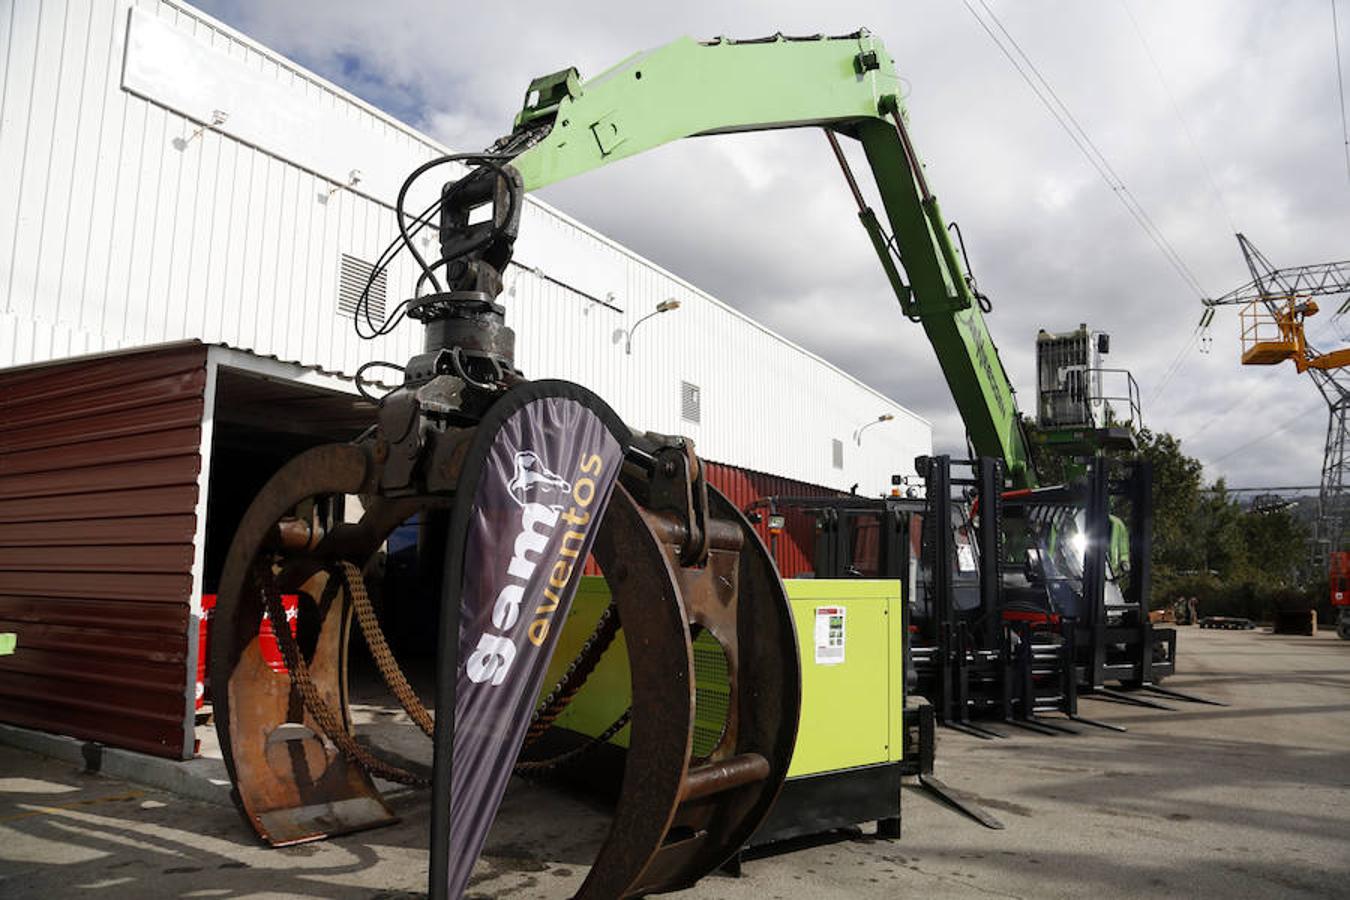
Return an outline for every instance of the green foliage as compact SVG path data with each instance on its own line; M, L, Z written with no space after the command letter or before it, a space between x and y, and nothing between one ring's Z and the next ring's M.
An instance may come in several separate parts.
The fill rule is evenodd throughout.
M1307 524L1297 519L1289 508L1247 512L1241 519L1242 538L1247 566L1270 585L1282 587L1299 586L1307 576L1307 564L1311 531Z
M1156 608L1168 607L1180 598L1197 596L1201 615L1233 615L1263 620L1276 608L1309 608L1326 594L1324 573L1310 573L1307 565L1311 536L1309 528L1288 508L1261 509L1245 508L1228 492L1222 479L1205 489L1202 463L1184 452L1181 441L1171 434L1143 429L1136 434L1137 452L1153 464L1154 529L1152 605ZM1042 483L1055 483L1073 475L1073 463L1048 449L1030 425L1031 447ZM1108 455L1124 458L1126 454L1112 450ZM1128 517L1128 508L1117 511Z
M1136 435L1140 454L1153 464L1154 536L1154 561L1155 585L1160 574L1208 569L1203 564L1203 552L1194 539L1195 512L1202 498L1202 466L1199 461L1184 454L1179 440L1170 434L1143 429Z

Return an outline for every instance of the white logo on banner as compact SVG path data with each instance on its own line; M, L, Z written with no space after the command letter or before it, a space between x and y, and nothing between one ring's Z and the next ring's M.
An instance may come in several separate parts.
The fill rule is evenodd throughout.
M573 490L570 483L546 467L534 451L518 451L514 458L514 474L507 486L511 494L518 504L523 507L532 502L540 503L556 511L561 509L567 496Z

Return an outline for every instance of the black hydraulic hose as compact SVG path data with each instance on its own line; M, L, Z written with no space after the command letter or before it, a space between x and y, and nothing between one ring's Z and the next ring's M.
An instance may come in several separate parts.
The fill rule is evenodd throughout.
M363 380L364 373L373 368L387 368L401 372L405 372L405 367L396 363L385 361L371 361L360 366L354 376L355 385L359 394L368 401L378 404L383 398L375 395L367 391L365 386L367 382Z
M974 275L972 264L964 243L963 233L957 221L953 220L947 227L956 234L962 258L965 262L968 278L968 286L979 304L982 313L988 314L992 312L992 302L987 295L978 290L977 281Z
M433 270L415 246L408 232L405 220L404 205L407 193L418 178L433 168L451 162L467 162L472 161L489 166L499 175L505 175L501 163L509 161L514 156L502 153L492 154L479 152L471 153L449 154L434 158L417 167L404 181L399 191L395 207L396 218L401 238L426 277L438 292L444 289ZM508 213L508 219L515 213L514 205L516 201L513 193L511 200L512 206Z
M364 340L370 340L385 334L393 327L390 323L398 313L399 308L386 313L385 321L378 328L371 319L369 311L369 293L380 273L386 269L397 253L401 238L394 238L379 255L371 269L353 312L353 327L358 337ZM430 217L437 213L442 201L438 198L413 220L416 226L410 234L415 235L430 221ZM363 333L360 326L363 313L369 333Z

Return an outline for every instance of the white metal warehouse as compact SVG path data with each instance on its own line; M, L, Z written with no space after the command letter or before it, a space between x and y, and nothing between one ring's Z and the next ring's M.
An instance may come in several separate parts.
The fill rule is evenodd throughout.
M91 615L116 634L119 616L91 614L113 602L141 602L142 581L100 593L91 583L115 584L130 564L94 562L119 555L74 538L101 508L119 523L135 518L158 431L124 435L125 414L109 417L104 439L121 454L115 470L88 446L78 424L120 394L151 396L151 381L191 395L196 422L159 425L196 433L173 453L195 459L189 501L163 515L184 516L191 534L123 546L172 546L188 565L146 564L163 599L181 612L156 626L182 635L182 654L165 673L182 736L134 746L171 756L190 755L197 617L207 577L207 527L213 491L241 492L247 484L222 480L223 452L276 435L277 450L292 450L284 436L343 439L370 410L356 401L352 377L359 364L376 359L404 361L421 347L421 329L412 322L374 343L358 340L350 324L354 287L395 231L392 201L406 172L448 149L187 5L166 0L16 0L0 8L0 455L0 631L14 630L34 652L0 660L0 720L116 742L120 737L81 732L81 717L33 712L77 705L90 684L70 674L77 655L92 652L64 629ZM878 495L931 447L931 424L844 372L564 214L530 197L504 301L525 375L574 380L598 392L635 428L689 435L708 461L812 487ZM377 286L390 307L413 290L413 268L404 256ZM623 334L670 297L681 307L644 324L625 354ZM136 713L135 684L97 703ZM885 414L895 419L854 442L855 429ZM179 363L129 374L165 354ZM115 353L114 361L67 363L71 358ZM73 681L59 690L49 683L57 670ZM117 442L136 438L135 453Z

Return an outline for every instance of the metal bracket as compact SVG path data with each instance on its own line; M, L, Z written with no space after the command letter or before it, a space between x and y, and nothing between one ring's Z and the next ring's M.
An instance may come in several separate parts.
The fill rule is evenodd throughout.
M671 444L657 450L654 454L655 464L649 486L649 501L651 510L673 512L679 517L687 532L687 538L680 547L680 563L685 566L704 566L708 560L709 542L706 524L708 519L708 491L701 464L694 451L693 441L683 438L674 438Z
M445 421L463 408L465 383L462 379L447 375L438 375L416 388L405 386L384 397L378 413L381 444L385 457L380 468L380 485L383 491L393 494L415 492L421 475L420 462L429 455L426 451Z
M615 115L612 111L602 116L590 126L602 155L608 156L627 140L627 136L620 127Z

